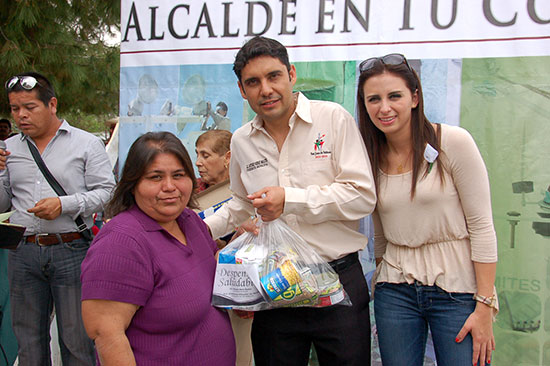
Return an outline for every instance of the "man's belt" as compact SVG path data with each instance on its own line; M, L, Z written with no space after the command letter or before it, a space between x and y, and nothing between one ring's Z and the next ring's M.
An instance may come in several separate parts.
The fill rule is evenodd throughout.
M329 262L329 265L337 272L342 271L348 268L353 264L358 262L358 254L359 253L355 252L347 255L339 259Z
M40 234L32 235L25 237L26 242L31 242L35 243L40 246L49 246L58 244L62 243L66 243L82 238L82 235L78 232L70 232L72 233L50 234Z

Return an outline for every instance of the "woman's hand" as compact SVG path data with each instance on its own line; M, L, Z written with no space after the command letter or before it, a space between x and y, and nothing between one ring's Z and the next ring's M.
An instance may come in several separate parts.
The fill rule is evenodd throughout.
M215 239L214 242L215 240L218 249L220 250L224 248L228 243L225 241L221 239Z
M256 224L258 220L258 218L254 216L252 216L244 222L236 229L235 233L229 242L230 243L240 236L246 232L251 232L255 235L259 234L259 229L257 225Z
M455 340L458 343L462 342L468 333L471 333L473 340L473 355L472 364L476 366L479 359L479 364L483 366L487 363L490 364L492 351L495 350L495 342L493 332L493 309L485 304L477 303L474 311L467 319Z

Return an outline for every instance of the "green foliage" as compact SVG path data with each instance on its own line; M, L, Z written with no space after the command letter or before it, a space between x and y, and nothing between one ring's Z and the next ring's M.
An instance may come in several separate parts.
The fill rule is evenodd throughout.
M58 117L65 119L71 125L78 128L94 133L103 133L107 134L109 130L108 126L105 122L111 118L111 117L107 115L95 115L76 113L69 113L65 114L62 114Z
M106 122L113 118L112 114L99 115L74 112L67 113L62 113L58 114L58 118L67 120L70 125L95 134L99 136L105 140L109 135L109 124ZM2 118L8 118L12 123L12 132L20 132L14 122L12 117L6 114L0 116Z
M118 114L119 72L119 47L108 46L103 39L106 34L120 27L120 1L111 0L0 0L0 80L3 84L12 75L25 71L37 71L51 79L57 94L60 116L64 113L89 114L114 116ZM10 114L5 95L0 100L0 115Z

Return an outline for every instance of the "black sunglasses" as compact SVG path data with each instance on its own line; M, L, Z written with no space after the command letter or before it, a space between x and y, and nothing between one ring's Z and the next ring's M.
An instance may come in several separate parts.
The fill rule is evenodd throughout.
M7 80L5 84L5 88L7 92L11 92L11 91L17 84L18 83L26 90L32 90L37 84L41 86L43 85L34 77L32 76L14 76L11 78Z
M396 53L392 53L381 57L375 57L369 58L365 60L360 63L359 68L360 73L364 72L373 68L378 61L383 63L385 65L392 65L396 66L404 63L411 72L412 70L409 64L404 55Z

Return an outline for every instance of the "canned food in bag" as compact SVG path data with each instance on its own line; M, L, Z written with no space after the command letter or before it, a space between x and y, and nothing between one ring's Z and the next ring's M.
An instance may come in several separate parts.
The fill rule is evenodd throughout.
M300 281L300 277L297 270L290 260L286 260L277 268L273 271L267 274L260 279L262 286L271 299L275 299L277 297L285 291L291 286L299 282Z

